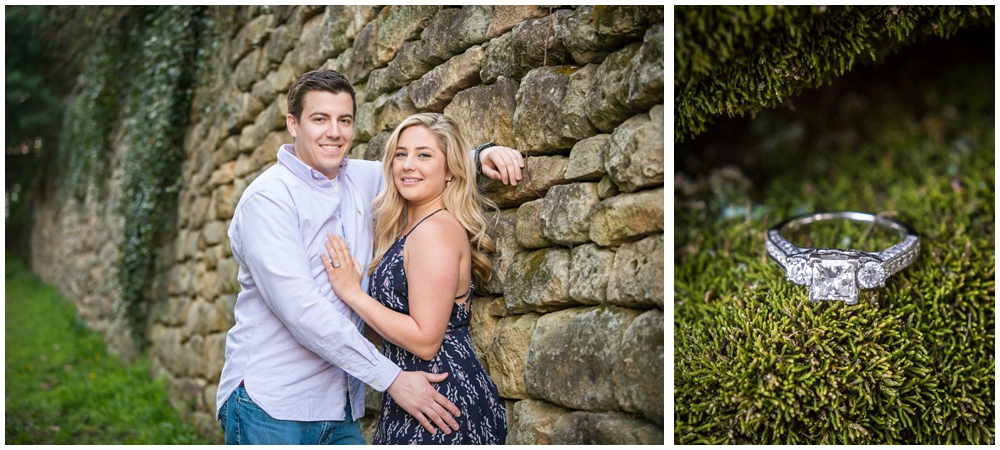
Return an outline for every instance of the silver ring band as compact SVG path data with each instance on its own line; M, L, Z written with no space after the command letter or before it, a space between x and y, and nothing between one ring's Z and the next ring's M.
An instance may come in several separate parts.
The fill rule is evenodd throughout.
M766 251L786 272L787 280L810 287L809 296L810 301L830 300L842 300L852 305L857 303L859 288L871 289L883 286L887 277L910 265L919 254L920 244L919 236L913 228L904 223L881 216L856 212L832 212L811 214L794 217L777 224L766 232ZM838 219L871 223L894 230L898 233L902 241L882 251L870 252L846 249L797 247L780 234L782 229L799 227L817 222Z

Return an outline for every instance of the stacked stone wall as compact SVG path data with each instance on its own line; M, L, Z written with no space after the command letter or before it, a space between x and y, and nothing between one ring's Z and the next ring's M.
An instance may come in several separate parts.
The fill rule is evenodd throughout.
M232 33L215 45L211 67L195 92L187 134L175 240L166 246L158 263L157 300L150 306L147 333L154 375L168 377L172 404L208 435L217 435L215 396L237 293L237 269L226 234L238 200L250 181L276 162L276 147L292 140L285 128L286 91L300 73L324 67L342 72L355 85L358 110L352 158L379 159L392 128L411 113L441 111L454 118L471 143L492 142L519 149L526 155L525 179L515 187L488 180L482 187L500 208L489 231L497 243L494 279L476 289L472 325L475 348L508 405L509 444L663 443L664 210L663 7L418 6L257 6L234 8ZM36 271L78 300L81 315L110 335L121 334L111 273L121 227L109 209L89 200L84 204L69 201L60 210L41 204L34 243ZM370 389L364 430L370 439L379 395ZM56 229L68 223L77 236L67 251ZM72 274L51 267L68 257Z

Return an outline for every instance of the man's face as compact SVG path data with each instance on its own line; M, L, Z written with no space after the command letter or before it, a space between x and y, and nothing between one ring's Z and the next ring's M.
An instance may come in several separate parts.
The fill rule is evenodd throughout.
M332 179L338 175L340 166L351 147L353 136L354 119L353 112L354 107L351 95L345 92L335 94L324 91L311 91L305 94L300 121L290 114L286 116L287 127L294 140L295 155L304 163Z

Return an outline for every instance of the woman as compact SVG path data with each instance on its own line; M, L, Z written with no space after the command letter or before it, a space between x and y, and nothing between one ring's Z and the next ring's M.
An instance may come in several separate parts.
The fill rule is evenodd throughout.
M467 145L456 124L443 114L426 113L409 116L394 131L387 144L382 164L386 180L392 180L373 202L375 256L370 271L370 297L360 287L361 267L350 255L344 241L331 235L327 244L330 260L321 254L334 291L362 317L368 326L383 336L383 353L404 370L450 374L436 389L460 409L459 430L449 434L429 432L385 394L374 440L374 444L503 444L506 436L505 408L496 387L475 356L469 332L470 305L475 282L484 283L493 275L491 265L483 253L493 251L493 241L485 234L485 222L481 208L484 201L475 184L474 169L464 150Z

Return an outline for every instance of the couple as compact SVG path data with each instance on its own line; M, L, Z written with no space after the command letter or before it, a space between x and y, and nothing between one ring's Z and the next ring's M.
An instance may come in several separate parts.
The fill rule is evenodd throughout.
M358 419L364 415L364 384L385 393L374 443L503 444L506 436L505 408L497 389L476 358L468 332L473 285L490 279L491 265L482 252L494 249L485 231L481 197L475 185L475 172L515 184L524 161L516 150L487 144L476 149L472 163L456 124L444 115L431 113L410 116L390 135L382 163L347 159L352 140L356 110L353 86L336 71L318 70L304 74L289 88L286 122L294 141L278 149L278 162L249 185L236 208L229 232L241 287L234 310L236 323L227 336L225 358L217 395L217 414L229 444L364 444ZM383 354L361 334L365 325L383 337Z

